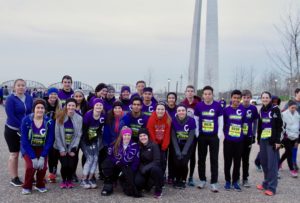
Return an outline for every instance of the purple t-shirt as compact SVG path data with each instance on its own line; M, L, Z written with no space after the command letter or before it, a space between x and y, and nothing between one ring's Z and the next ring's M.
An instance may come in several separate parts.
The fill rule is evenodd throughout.
M220 102L219 102L222 108L224 109L226 106L226 101L224 100L220 100Z
M88 127L88 136L89 140L96 140L95 138L99 137L98 136L97 132L99 128L101 128L103 133L103 128L105 121L105 115L103 113L101 114L99 119L95 120L93 116L93 110L89 110L84 116L83 121L84 125Z
M65 141L66 145L70 145L74 136L74 127L72 122L70 118L64 123L65 133Z
M262 128L261 139L267 139L271 137L272 127L272 118L271 114L272 112L272 108L268 109L268 111L262 111L261 110L260 115L262 122Z
M224 128L223 128L225 139L228 140L237 142L242 141L244 136L242 130L242 128L246 118L246 115L244 109L240 106L235 109L233 107L229 106L225 108L223 112L224 124Z
M156 105L156 103L152 102L151 103L149 106L146 106L143 102L142 107L142 111L146 116L150 117L153 111L155 111Z
M223 115L223 110L219 102L213 101L213 103L209 105L205 104L205 102L204 101L197 103L195 110L195 116L198 116L199 118L199 134L202 135L217 135L218 133L218 118Z
M138 132L140 128L146 128L148 120L149 117L142 113L139 117L135 118L136 117L133 117L131 112L128 112L122 119L122 126L120 127L127 126L131 128L133 132L132 136L136 138L138 137Z
M188 139L189 133L191 130L195 130L196 128L195 118L194 120L193 118L188 116L188 118L185 123L179 123L177 119L173 119L172 122L172 127L174 130L176 134L177 140L180 146L185 145Z
M41 147L45 145L46 135L46 131L44 123L44 121L40 128L37 128L35 124L34 123L33 121L32 126L32 133L31 146L37 147Z
M172 120L174 120L176 117L177 110L177 106L173 107L175 108L171 108L167 106L166 105L166 109L168 113Z
M63 107L65 104L67 99L71 98L74 93L73 89L72 91L72 88L70 92L67 92L62 89L60 89L58 93L58 97L61 101Z
M256 133L253 133L253 124L255 120L259 118L258 112L256 107L253 105L249 105L251 106L246 107L242 105L241 104L242 109L243 107L246 114L246 117L245 122L243 126L243 133L245 137L251 137Z

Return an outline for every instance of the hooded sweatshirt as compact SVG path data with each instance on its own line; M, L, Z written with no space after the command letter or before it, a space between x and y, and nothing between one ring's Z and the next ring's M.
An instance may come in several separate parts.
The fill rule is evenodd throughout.
M161 146L162 151L166 151L169 145L170 141L170 134L171 124L171 120L168 114L166 112L164 115L161 119L158 118L156 112L153 112L149 119L147 124L147 128L149 131L150 135L150 139L155 143Z

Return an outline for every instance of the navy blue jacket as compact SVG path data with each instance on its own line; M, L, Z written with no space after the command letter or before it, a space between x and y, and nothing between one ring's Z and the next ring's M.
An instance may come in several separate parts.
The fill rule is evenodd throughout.
M37 157L31 145L32 135L33 115L33 113L24 118L22 122L21 129L21 150L23 157L26 153L31 159L37 158ZM44 124L46 131L46 137L45 142L41 155L43 157L47 157L49 151L52 147L54 142L55 122L51 119L45 116L44 119Z

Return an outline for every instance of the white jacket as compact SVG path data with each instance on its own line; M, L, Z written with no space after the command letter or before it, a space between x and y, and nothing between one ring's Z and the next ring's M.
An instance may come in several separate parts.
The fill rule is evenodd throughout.
M282 117L283 119L285 132L290 140L295 140L299 138L300 118L300 116L298 112L296 110L294 114L291 113L289 109L288 109L282 113Z

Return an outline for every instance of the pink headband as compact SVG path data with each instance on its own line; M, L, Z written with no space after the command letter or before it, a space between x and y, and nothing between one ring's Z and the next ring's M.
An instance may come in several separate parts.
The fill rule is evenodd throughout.
M132 131L131 128L125 128L121 130L121 134L123 137L124 134L128 134L132 135Z

